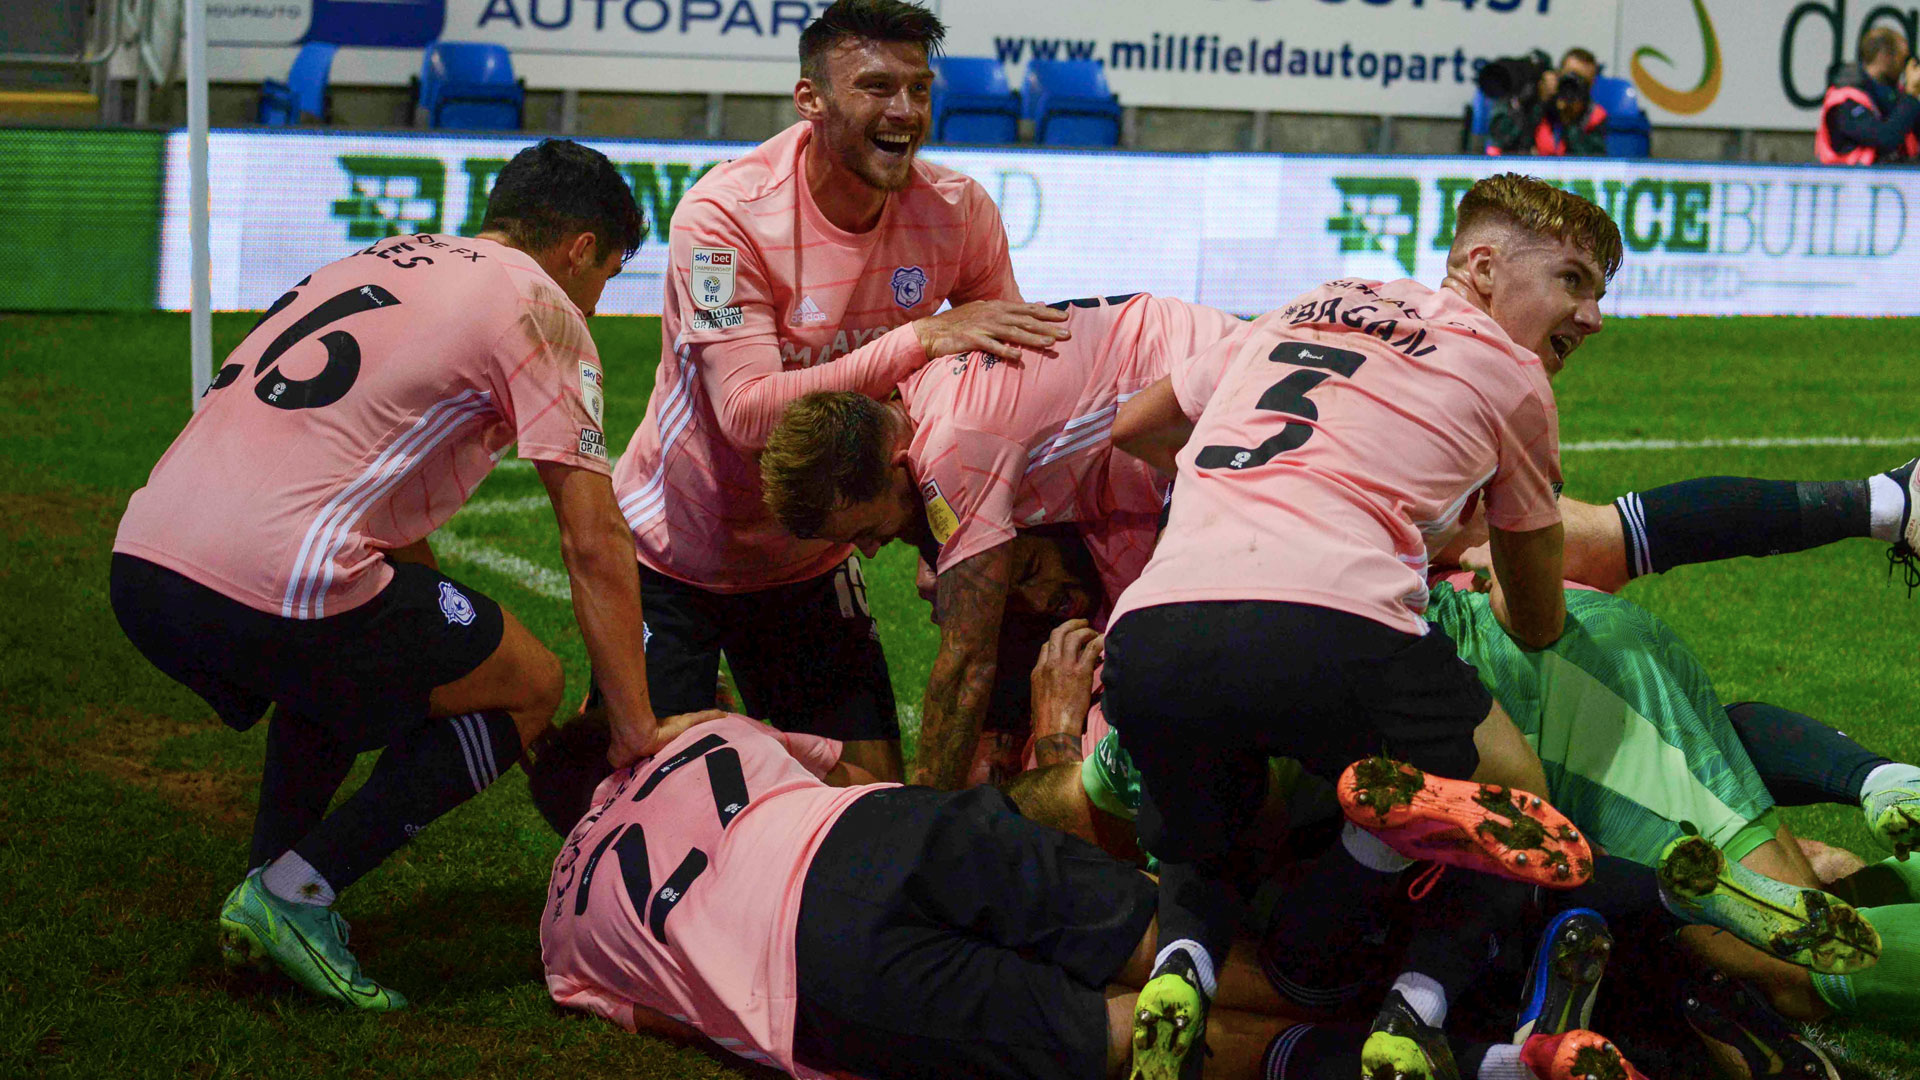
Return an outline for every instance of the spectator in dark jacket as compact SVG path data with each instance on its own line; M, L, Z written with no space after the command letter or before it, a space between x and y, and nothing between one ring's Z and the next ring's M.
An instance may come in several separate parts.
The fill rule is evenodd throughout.
M1900 32L1888 27L1875 27L1862 35L1858 62L1840 67L1827 90L1815 136L1817 159L1826 164L1872 164L1879 162L1911 160L1920 155L1920 141L1914 132L1920 117L1920 67L1910 58L1908 42Z
M1486 151L1489 155L1597 156L1606 154L1606 110L1591 101L1591 89L1599 71L1597 59L1590 50L1575 47L1565 52L1558 68L1541 73L1534 93L1495 103L1489 117L1489 139Z

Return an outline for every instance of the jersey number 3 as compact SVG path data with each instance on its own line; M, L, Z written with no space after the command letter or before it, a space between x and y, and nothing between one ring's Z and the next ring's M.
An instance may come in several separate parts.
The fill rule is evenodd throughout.
M318 339L328 352L325 368L310 378L297 380L285 378L275 364L290 348L331 324L355 314L401 303L388 290L370 283L341 293L316 306L275 338L254 366L256 396L267 405L287 411L323 407L339 401L356 382L361 366L361 349L353 335L343 330L329 330ZM223 366L207 388L207 394L236 382L243 370L240 363ZM299 298L298 291L309 279L305 280L278 299L260 320L262 324Z
M1307 395L1336 373L1350 379L1368 359L1360 353L1301 342L1281 342L1270 353L1267 360L1313 370L1294 371L1268 388L1256 404L1257 409L1302 417L1307 420L1318 420L1318 409ZM1288 422L1283 429L1254 448L1212 444L1201 449L1195 459L1195 466L1205 469L1227 468L1237 470L1263 465L1278 455L1295 449L1306 443L1316 429L1307 423Z

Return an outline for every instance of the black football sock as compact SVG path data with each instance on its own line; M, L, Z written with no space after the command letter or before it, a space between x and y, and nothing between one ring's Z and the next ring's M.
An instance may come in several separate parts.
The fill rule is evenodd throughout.
M324 728L277 706L268 728L266 754L251 845L249 867L259 867L288 850L320 823L330 802L352 768L357 754L328 736Z
M1354 997L1374 975L1369 970L1356 980L1355 951L1369 935L1384 928L1388 903L1401 878L1398 872L1363 865L1342 841L1314 859L1296 884L1283 895L1275 906L1260 949L1261 966L1276 989L1294 1002L1313 1008L1332 1008Z
M1636 577L1684 565L1745 556L1761 557L1805 550L1848 538L1870 536L1870 486L1866 479L1834 482L1797 482L1709 476L1624 495L1614 502L1625 529L1629 574Z
M1271 1041L1263 1055L1260 1075L1263 1080L1350 1080L1361 1075L1362 1050L1369 1035L1369 1028L1358 1023L1300 1023L1283 1031ZM1448 1039L1460 1077L1470 1078L1478 1077L1492 1044L1453 1037Z
M1657 874L1654 869L1618 856L1599 855L1594 858L1594 872L1587 883L1571 889L1551 889L1540 887L1535 894L1541 911L1549 918L1569 909L1584 908L1596 911L1610 923L1624 923L1634 919L1650 917L1661 922L1670 922L1677 928L1681 923L1668 912L1659 895Z
M424 722L384 750L366 784L293 847L337 891L343 890L402 846L430 822L481 792L520 757L522 750L517 729L506 711L490 711Z
M1160 948L1153 967L1156 976L1179 958L1172 954L1185 953L1194 980L1210 1001L1217 989L1217 972L1228 954L1243 905L1237 890L1219 872L1195 863L1162 863L1160 867L1158 920Z
M1350 1023L1300 1023L1283 1031L1270 1042L1263 1056L1260 1076L1265 1080L1350 1080L1361 1075L1361 1052L1369 1033L1367 1026Z
M1858 805L1866 777L1878 766L1890 763L1890 759L1865 749L1843 733L1815 719L1781 707L1756 701L1729 705L1726 711L1735 731L1776 804L1787 806L1829 804Z
M1445 873L1431 890L1413 905L1413 934L1395 987L1428 1025L1443 1026L1449 1005L1486 972L1506 934L1523 920L1532 901L1533 885L1472 871L1453 870Z

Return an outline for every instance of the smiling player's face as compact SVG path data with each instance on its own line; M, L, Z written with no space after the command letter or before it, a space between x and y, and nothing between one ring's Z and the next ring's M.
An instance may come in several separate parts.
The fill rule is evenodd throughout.
M903 189L911 182L913 158L931 127L931 73L923 47L909 42L883 42L855 39L843 43L828 53L826 67L830 84L820 96L825 115L816 131L837 166L868 186L885 192Z
M1593 256L1571 241L1557 240L1523 244L1495 254L1493 284L1487 311L1515 342L1538 353L1549 376L1556 375L1585 338L1600 331L1603 321L1598 301L1605 295L1606 280Z

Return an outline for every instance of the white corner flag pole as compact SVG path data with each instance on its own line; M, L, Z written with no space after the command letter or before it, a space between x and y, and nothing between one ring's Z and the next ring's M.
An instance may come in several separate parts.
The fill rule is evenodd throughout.
M206 0L184 0L184 20L190 180L189 205L191 300L190 327L191 371L190 400L196 411L212 373L210 249L208 142L209 127L206 16Z

